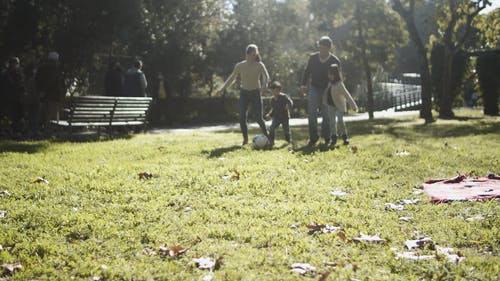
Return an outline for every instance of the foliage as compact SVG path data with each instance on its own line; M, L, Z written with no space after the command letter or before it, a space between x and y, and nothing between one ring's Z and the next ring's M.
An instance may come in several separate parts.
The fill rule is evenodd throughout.
M435 100L438 107L442 98L443 91L442 87L443 85L442 81L443 77L444 61L444 46L441 44L435 44L431 51L431 60L432 69L431 73L433 90ZM469 58L466 53L466 52L462 50L454 55L452 69L452 73L451 88L453 93L452 98L454 102L457 97L461 96L462 90L462 86L470 65Z
M443 120L424 126L415 118L349 122L352 145L331 151L319 151L306 148L307 128L293 127L292 133L296 143L293 151L283 148L261 151L235 146L241 140L239 132L208 132L147 134L109 141L72 143L43 141L27 142L0 141L0 211L5 211L0 226L0 264L21 263L22 268L11 275L6 271L0 278L12 280L199 280L208 275L220 280L296 280L304 278L291 271L291 264L308 263L316 267L318 272L329 271L331 280L367 279L382 280L490 280L499 275L498 229L500 208L497 201L431 204L425 195L417 194L424 179L456 176L457 172L480 176L490 172L499 173L499 119L483 118L479 112L469 121ZM429 237L441 246L452 247L466 260L452 264L443 258L422 261L396 260L394 251L405 251L405 240ZM421 199L418 204L405 205L404 211L387 210L384 203L395 203L403 199ZM218 261L218 268L211 272L197 267L194 260L208 257ZM333 225L341 228L341 232L309 234L311 225ZM353 242L361 233L380 236L387 243L377 244ZM424 255L436 253L431 247L418 250ZM49 183L32 183L39 177L46 179ZM408 223L399 217L412 217ZM141 176L149 172L153 177Z
M489 52L478 56L476 68L477 72L484 105L484 114L491 115L495 116L499 114L499 105L498 105L500 93L500 81L498 78L498 69L500 69L500 54L498 53Z

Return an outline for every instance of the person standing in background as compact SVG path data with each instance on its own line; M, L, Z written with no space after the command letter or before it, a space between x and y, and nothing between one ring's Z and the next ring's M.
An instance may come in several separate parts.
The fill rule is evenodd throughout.
M310 55L303 77L301 89L302 92L308 92L308 110L309 146L314 146L319 138L317 116L319 110L322 116L321 135L325 141L325 145L328 145L330 141L330 129L327 105L323 104L322 99L324 92L328 85L328 70L330 65L335 64L340 65L340 60L334 55L330 51L332 47L332 41L329 36L324 36L317 42L319 51Z

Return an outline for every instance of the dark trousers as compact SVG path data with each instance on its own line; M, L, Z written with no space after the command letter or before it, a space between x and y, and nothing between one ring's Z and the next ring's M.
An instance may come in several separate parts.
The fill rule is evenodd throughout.
M250 90L252 91L245 90L241 90L240 94L239 103L239 118L241 131L245 140L248 140L248 131L247 122L248 116L249 106L251 106L254 117L261 129L263 134L267 136L267 132L263 118L262 111L263 111L262 100L260 95L259 90Z
M289 142L291 141L291 135L290 131L289 120L288 118L282 120L276 119L278 118L273 118L270 128L269 133L269 135L271 143L273 143L275 138L275 129L282 125L284 132L286 141Z

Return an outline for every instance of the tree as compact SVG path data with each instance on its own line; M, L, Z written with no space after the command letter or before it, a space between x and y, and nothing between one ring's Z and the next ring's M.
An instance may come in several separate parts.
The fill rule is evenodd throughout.
M476 18L482 10L492 3L487 0L476 0L472 1L452 0L445 0L440 6L438 19L438 23L441 28L439 35L436 40L443 44L444 49L443 56L443 68L441 93L437 93L439 97L439 118L453 118L454 114L452 108L453 102L457 94L453 88L453 60L471 34L472 27Z
M432 112L432 89L429 62L427 57L428 51L425 44L420 35L415 20L415 10L417 2L416 0L410 0L403 2L399 0L392 0L392 7L404 20L411 39L415 46L418 54L421 79L422 99L422 106L420 112L420 118L424 119L426 124L433 121Z

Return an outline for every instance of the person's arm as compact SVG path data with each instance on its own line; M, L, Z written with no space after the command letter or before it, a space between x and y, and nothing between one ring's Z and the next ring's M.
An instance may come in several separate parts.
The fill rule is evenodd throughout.
M144 73L142 71L140 77L140 82L142 90L145 91L147 87L147 81Z
M291 110L293 107L293 101L291 97L287 95L286 98L287 96L287 102L288 110Z
M239 73L239 64L236 64L234 68L232 73L231 74L224 83L217 91L219 93L220 93L225 90L228 86L232 84L236 77Z
M311 69L311 60L312 56L310 56L307 63L302 79L301 87L300 88L301 92L305 93L310 83L310 78L311 72L310 67Z
M260 93L262 96L264 94L267 88L268 83L269 79L269 75L267 70L265 66L262 62L260 62L261 68L262 82L261 86Z

